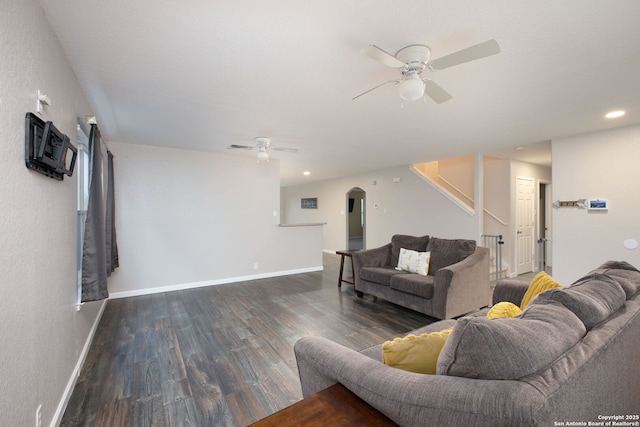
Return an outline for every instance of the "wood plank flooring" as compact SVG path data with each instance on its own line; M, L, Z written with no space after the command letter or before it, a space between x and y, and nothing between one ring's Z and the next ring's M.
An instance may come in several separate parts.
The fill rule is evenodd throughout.
M299 338L309 335L323 336L353 349L361 349L403 334L412 329L433 322L432 318L368 296L361 299L354 296L353 286L344 284L340 290L337 286L339 256L324 254L324 271L113 300L108 302L60 426L246 426L302 399L293 346Z

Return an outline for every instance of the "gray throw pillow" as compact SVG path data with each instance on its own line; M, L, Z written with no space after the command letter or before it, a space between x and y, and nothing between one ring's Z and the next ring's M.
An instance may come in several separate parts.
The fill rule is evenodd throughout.
M457 321L439 356L437 364L436 374L482 379L515 380L538 372L548 367L575 345L586 333L584 325L573 313L556 301L547 301L530 306L518 315L512 318L463 317Z
M626 294L618 282L608 275L594 273L579 280L567 288L550 289L540 294L530 303L534 304L547 300L557 301L570 310L582 321L588 331L608 318L625 304Z
M425 251L431 252L430 257L429 275L434 275L440 269L451 265L461 261L473 254L476 248L476 243L474 240L456 239L444 239L432 237L429 241Z

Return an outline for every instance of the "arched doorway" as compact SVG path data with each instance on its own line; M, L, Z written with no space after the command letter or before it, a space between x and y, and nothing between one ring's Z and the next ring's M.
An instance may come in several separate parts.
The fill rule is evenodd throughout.
M347 194L346 200L347 206L347 248L351 250L365 249L365 207L366 205L365 200L366 194L364 190L356 187L351 189Z

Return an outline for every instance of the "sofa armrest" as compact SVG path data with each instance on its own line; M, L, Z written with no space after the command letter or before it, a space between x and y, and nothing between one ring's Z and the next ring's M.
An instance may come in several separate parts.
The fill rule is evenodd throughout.
M377 248L363 250L352 253L352 261L354 269L354 288L358 290L360 279L360 269L363 267L382 267L391 265L391 242L385 245Z
M493 294L493 304L504 301L513 303L514 304L520 306L522 299L528 288L529 282L519 279L504 278L498 281L496 284Z
M479 380L450 376L417 374L390 367L378 361L322 337L306 337L297 341L294 347L304 397L308 397L338 382L381 412L400 425L424 425L427 419L429 425L532 425L531 408L541 404L542 395L524 382ZM505 407L510 412L510 418L504 419Z
M491 289L489 281L489 249L485 247L477 247L473 253L463 260L437 271L434 277L434 294L433 298L434 316L443 319L455 317L474 311L481 307L489 305L491 301Z

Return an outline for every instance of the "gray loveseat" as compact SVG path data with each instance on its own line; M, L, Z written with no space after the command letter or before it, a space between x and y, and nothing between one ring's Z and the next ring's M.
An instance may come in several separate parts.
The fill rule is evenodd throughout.
M484 310L457 320L443 320L418 330L413 333L437 331L454 326L438 358L437 375L422 375L393 368L381 363L381 344L358 352L319 337L304 337L294 346L304 397L339 382L400 425L411 426L538 426L575 425L611 421L637 423L640 410L640 272L626 262L609 261L568 287L548 290L539 294L520 314L513 318L487 319ZM529 283L507 278L496 285L493 302L508 301L519 304Z
M383 246L354 253L352 259L355 274L354 287L358 296L369 294L439 319L453 318L479 309L491 303L491 290L489 280L489 249L476 246L475 240L447 239L425 236L394 235L390 243ZM396 270L401 248L422 252L431 252L431 257L428 276Z

